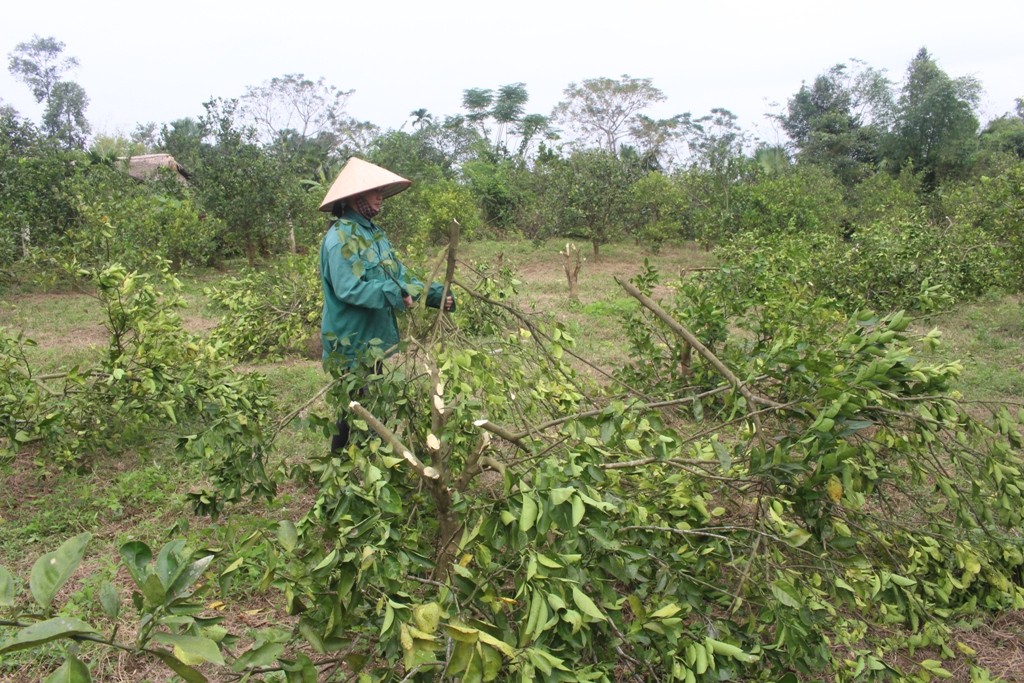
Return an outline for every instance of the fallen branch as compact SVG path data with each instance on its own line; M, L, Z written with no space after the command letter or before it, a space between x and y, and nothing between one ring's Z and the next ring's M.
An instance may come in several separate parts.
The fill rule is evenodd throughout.
M554 341L534 325L523 313L512 306L490 298L476 291L472 288L458 281L453 282L470 296L490 305L499 307L506 311L519 320L530 332L542 352L557 367L557 362L550 352L540 341L542 339L550 342ZM617 383L633 394L649 401L650 397L624 382L607 371L601 368L569 349L563 347L563 352L589 367L611 381Z
M659 318L674 332L680 336L721 374L746 400L748 405L748 410L753 410L756 405L764 405L774 408L782 408L784 405L767 398L756 395L694 335L679 323L660 307L657 303L641 292L633 284L616 277L616 282L628 293ZM756 428L758 436L763 436L759 418L751 413L751 418Z
M561 417L537 425L526 431L516 432L486 420L479 420L473 424L499 437L525 451L530 450L522 441L538 432L575 420L601 415L608 407L600 408ZM687 404L727 391L731 386L722 386L692 396L656 402L635 404L627 407L630 410L653 410Z
M351 401L348 406L349 410L366 422L368 426L393 448L395 453L399 454L413 469L419 476L432 481L437 481L440 477L440 472L432 466L426 466L417 458L415 454L400 441L397 436L357 401Z

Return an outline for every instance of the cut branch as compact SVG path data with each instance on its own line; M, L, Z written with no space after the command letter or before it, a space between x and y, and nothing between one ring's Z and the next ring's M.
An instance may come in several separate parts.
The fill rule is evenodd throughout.
M628 293L635 298L645 307L653 313L681 337L719 372L747 401L748 409L752 411L759 404L781 409L783 405L767 398L756 395L721 361L693 334L673 318L654 301L637 289L633 284L615 277L616 282ZM759 418L755 415L750 415L759 436L763 436Z
M395 453L399 454L413 469L418 475L429 480L436 481L441 477L439 472L435 467L426 466L417 458L415 454L400 441L397 436L356 400L348 404L349 410L366 422L368 426L393 448Z
M526 315L512 306L490 298L476 291L462 282L454 281L458 286L470 296L487 304L498 307L506 311L519 320L531 333L541 351L557 366L556 360L551 353L540 341L542 339L548 342L554 341L531 322ZM608 379L620 385L633 394L646 400L650 400L649 396L626 384L609 372L601 368L569 349L563 347L564 352Z
M531 451L524 442L526 438L550 428L578 419L583 419L600 415L605 411L605 407L553 419L532 427L526 431L516 432L486 420L480 420L473 424L499 437L525 451ZM628 407L629 410L654 410L686 404L721 393L729 389L729 386L721 386L692 396L657 402L635 404Z

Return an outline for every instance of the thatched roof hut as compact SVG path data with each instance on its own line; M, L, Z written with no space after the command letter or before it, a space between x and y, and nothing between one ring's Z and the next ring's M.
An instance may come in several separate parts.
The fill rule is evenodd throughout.
M133 178L140 181L155 179L163 168L171 169L183 183L189 179L190 175L170 154L147 154L120 159L125 162L128 174Z

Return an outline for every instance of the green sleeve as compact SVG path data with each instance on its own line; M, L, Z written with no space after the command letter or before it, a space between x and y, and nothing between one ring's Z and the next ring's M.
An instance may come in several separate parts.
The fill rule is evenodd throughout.
M444 287L442 283L433 282L430 286L427 296L427 306L435 308L441 308L442 302L442 298L444 291ZM454 311L456 307L455 296L450 290L448 295L452 297L453 304L450 310Z

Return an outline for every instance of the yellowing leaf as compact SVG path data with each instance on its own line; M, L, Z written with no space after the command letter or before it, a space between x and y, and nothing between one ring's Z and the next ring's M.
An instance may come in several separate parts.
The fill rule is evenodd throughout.
M441 616L441 609L437 602L424 603L413 608L413 618L419 629L429 634L436 632Z
M828 496L834 503L838 503L842 499L843 489L842 483L836 475L831 475L826 485L826 489Z

